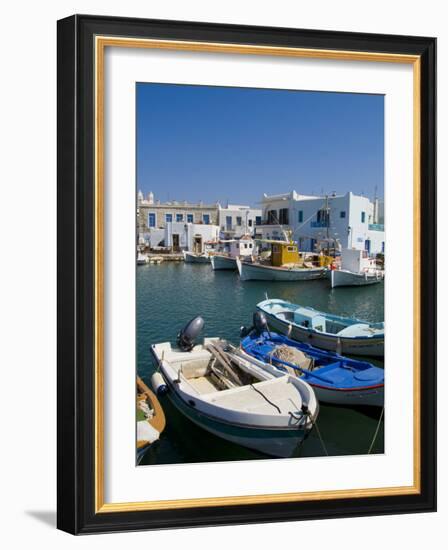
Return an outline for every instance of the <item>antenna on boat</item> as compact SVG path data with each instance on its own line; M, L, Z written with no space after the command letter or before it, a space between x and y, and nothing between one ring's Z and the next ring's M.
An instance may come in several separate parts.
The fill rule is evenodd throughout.
M269 300L268 294L265 290L265 294L264 292L265 296L265 300Z

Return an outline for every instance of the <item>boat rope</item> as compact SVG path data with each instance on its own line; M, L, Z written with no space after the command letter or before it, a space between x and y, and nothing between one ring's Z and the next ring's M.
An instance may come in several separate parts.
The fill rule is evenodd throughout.
M373 437L372 441L368 450L367 454L370 454L372 450L378 434L382 419L383 419L384 413L384 406L383 406L379 420Z
M319 439L326 456L329 456L329 454L326 447L324 442L320 431L316 420L316 422L313 421L311 414L310 417L310 418L313 425L316 429Z
M317 421L314 420L312 415L307 406L305 411L304 409L304 414L308 416L312 424L316 429L322 448L326 456L329 456L329 454L318 426Z
M281 414L281 410L276 404L271 401L259 390L252 384L249 385L258 393L271 405L275 408L276 408L279 414Z

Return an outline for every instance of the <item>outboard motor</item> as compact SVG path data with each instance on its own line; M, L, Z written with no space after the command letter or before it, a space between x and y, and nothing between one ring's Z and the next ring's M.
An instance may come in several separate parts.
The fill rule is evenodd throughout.
M250 334L251 334L254 330L257 336L261 335L265 331L269 333L269 329L268 325L267 320L263 312L257 310L253 315L253 326L249 327L242 326L240 330L240 337L244 338Z
M264 332L269 332L269 330L267 321L266 317L264 313L260 311L256 311L253 315L253 323L254 329L257 335L261 335Z
M192 350L195 344L195 340L199 335L202 330L204 325L204 321L202 317L198 316L188 322L186 326L181 330L177 337L177 344L180 349L187 352Z

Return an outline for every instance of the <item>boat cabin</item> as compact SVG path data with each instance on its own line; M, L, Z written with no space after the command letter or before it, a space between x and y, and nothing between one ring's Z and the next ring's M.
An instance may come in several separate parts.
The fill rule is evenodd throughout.
M230 242L230 256L235 257L239 256L242 257L246 257L251 256L254 252L254 242L252 238L242 237L241 239Z
M271 260L272 266L279 267L286 264L297 264L300 262L300 258L298 248L296 244L289 242L275 241L277 242L271 242Z
M356 273L367 271L370 269L374 269L376 266L375 260L369 257L367 250L349 249L343 249L341 253L341 265L342 269L350 271Z

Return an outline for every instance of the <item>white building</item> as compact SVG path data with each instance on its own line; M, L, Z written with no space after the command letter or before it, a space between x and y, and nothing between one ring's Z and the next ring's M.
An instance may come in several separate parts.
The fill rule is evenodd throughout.
M219 227L215 225L209 225L188 223L176 222L168 222L164 229L164 246L169 247L174 253L183 250L199 253L203 253L205 248L205 243L212 241L217 241L219 237Z
M256 225L260 225L262 220L262 210L259 208L252 208L245 205L229 204L225 207L219 206L218 215L218 222L221 232L228 237L240 237L246 234L254 235L256 227Z
M289 193L269 196L264 194L262 199L263 215L262 225L257 230L266 239L285 239L285 230L291 231L293 240L297 241L301 251L314 251L318 243L328 238L337 240L342 248L352 248L368 250L372 254L384 252L384 225L378 223L378 203L371 202L367 197L356 195L350 192L343 195L317 196L301 195L293 191Z

